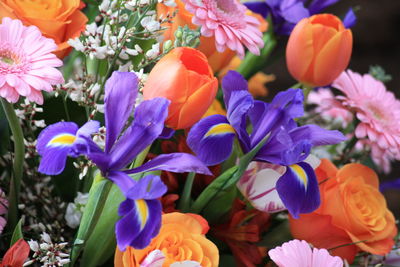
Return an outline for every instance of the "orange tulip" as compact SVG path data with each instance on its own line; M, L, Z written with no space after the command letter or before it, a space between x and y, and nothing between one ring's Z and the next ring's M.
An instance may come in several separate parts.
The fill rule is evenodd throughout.
M0 267L22 267L25 261L28 257L29 256L30 248L27 242L22 239L19 239L5 254L1 263L0 261Z
M195 49L186 47L180 47L172 50L157 63L149 74L147 81L143 89L144 100L151 99L157 97L164 97L170 100L169 113L166 121L166 125L174 129L183 129L188 128L201 119L214 100L218 87L218 83L217 78L215 78L204 54Z
M311 17L302 19L295 27L290 35L286 50L286 59L288 70L295 79L308 86L325 86L333 82L344 70L348 66L352 50L352 33L350 29L346 29L339 18L330 14L319 14Z
M305 240L319 248L331 249L332 254L346 259L351 263L358 251L365 251L373 254L384 255L391 251L394 244L394 238L397 234L397 228L393 214L388 210L384 196L379 192L379 181L375 172L366 166L355 163L345 165L339 171L329 160L323 159L315 172L320 183L321 205L314 213L300 215L299 219L290 218L290 227L294 238Z
M78 37L85 28L88 18L80 11L85 5L79 0L43 0L39 1L9 0L2 0L0 3L0 20L4 17L8 17L21 20L26 25L33 25L39 28L43 35L54 40L58 46L58 50L54 53L60 58L63 58L69 53L71 49L67 42L69 39Z

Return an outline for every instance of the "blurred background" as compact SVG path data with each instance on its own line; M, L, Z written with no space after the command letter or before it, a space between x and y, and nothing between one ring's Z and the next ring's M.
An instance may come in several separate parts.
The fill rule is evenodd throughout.
M392 76L392 80L386 83L387 88L396 94L400 100L400 0L347 0L342 1L325 10L328 13L332 13L342 18L350 7L355 8L357 19L357 24L352 28L354 41L353 54L350 63L349 68L362 74L369 72L370 65L379 65L384 68L386 72ZM284 58L280 58L265 69L266 74L276 74L276 81L267 84L271 98L276 92L294 85L296 82L289 74L287 70ZM400 188L397 190L390 190L385 193L390 208L395 214L398 219L400 218ZM388 175L380 174L381 181L391 180L400 178L400 162L392 164L392 172ZM281 51L282 55L285 52Z

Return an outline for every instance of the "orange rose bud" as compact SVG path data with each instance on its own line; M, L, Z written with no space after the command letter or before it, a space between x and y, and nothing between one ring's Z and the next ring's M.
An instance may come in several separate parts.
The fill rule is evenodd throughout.
M397 234L395 219L392 213L388 210L384 196L379 192L379 181L375 171L361 164L354 163L345 165L339 171L329 160L323 159L320 166L316 170L316 174L320 183L321 205L317 210L309 214L302 214L299 219L290 218L290 229L295 238L304 240L319 248L332 249L330 253L348 260L351 264L357 252L364 251L378 255L384 255L391 251L394 244L394 238Z
M193 261L197 262L204 267L217 267L219 262L219 251L215 244L206 238L205 235L209 229L207 221L199 215L195 214L174 212L162 215L162 225L159 233L145 249L139 250L129 247L123 252L117 248L115 253L114 262L114 267L127 267L154 266L150 263L142 264L149 259L147 258L152 252L159 251L163 254L159 262L164 267L170 266L174 263L188 261Z
M28 257L29 256L30 248L27 242L22 239L19 239L12 247L8 249L8 250L3 257L2 261L0 263L0 267L22 267L24 263Z
M37 26L44 36L53 39L58 46L58 50L54 53L60 58L63 58L69 53L71 49L67 42L70 39L78 37L85 27L88 20L84 13L80 11L85 5L79 0L50 0L34 1L12 0L8 0L6 1L0 1L0 20L4 17L8 17L21 20L27 26L32 25Z
M344 70L349 64L352 48L353 39L351 29L346 29L339 18L330 14L319 14L311 17L302 19L295 27L290 35L286 50L286 60L288 69L291 75L297 80L305 85L314 86L326 86L333 82Z
M188 128L200 120L212 103L215 98L218 87L218 83L217 78L215 78L204 54L195 49L187 47L180 47L172 50L159 61L154 67L150 73L143 89L144 100L146 100L158 97L163 97L170 100L169 113L166 121L166 125L174 129L183 129Z

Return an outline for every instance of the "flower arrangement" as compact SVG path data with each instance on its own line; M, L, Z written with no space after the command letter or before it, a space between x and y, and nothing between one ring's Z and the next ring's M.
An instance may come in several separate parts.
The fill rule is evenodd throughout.
M338 1L155 0L43 1L6 0L0 2L0 211L0 267L44 266L193 267L241 266L245 267L268 266L293 267L388 266L400 262L397 224L381 190L398 185L398 181L382 184L378 175L391 172L391 163L400 159L400 102L384 85L389 78L380 67L372 67L370 74L360 74L348 69L353 47L353 27L357 19L352 7L342 18L323 10ZM277 88L273 94L264 85L277 77L263 73L265 66L282 55L288 72L298 83L289 88Z

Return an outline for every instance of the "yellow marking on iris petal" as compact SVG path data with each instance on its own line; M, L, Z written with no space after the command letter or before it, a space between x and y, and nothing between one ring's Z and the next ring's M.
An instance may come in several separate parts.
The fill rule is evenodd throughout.
M303 183L306 188L307 186L308 178L306 173L304 169L300 166L296 164L292 164L294 165L290 165L290 167L301 180Z
M149 213L147 204L145 200L141 199L137 200L135 200L136 207L139 214L140 221L141 225L141 230L143 229L147 221L148 217L148 213Z
M205 137L207 137L211 135L216 135L228 133L235 133L235 131L232 126L226 123L220 123L222 124L218 124L210 128L208 132L205 135Z
M76 139L76 136L71 134L61 134L63 135L59 135L50 140L49 145L55 144L62 145L70 145L74 143Z

